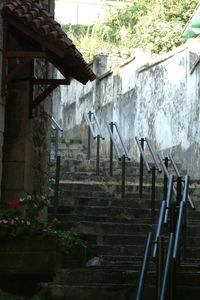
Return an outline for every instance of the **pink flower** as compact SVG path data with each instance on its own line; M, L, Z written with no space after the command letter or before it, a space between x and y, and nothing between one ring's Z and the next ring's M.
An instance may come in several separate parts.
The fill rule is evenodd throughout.
M31 222L30 221L26 221L26 223L29 227L31 224Z
M8 220L4 219L3 218L3 223L6 224L8 223Z

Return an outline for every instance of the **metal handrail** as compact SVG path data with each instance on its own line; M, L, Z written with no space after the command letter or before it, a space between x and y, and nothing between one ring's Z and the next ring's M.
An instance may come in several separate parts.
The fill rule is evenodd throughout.
M124 151L125 155L128 160L132 160L131 159L129 155L128 150L125 144L121 134L118 127L117 123L115 122L114 124L116 128L120 141Z
M165 300L166 293L168 284L169 274L172 261L173 248L174 242L174 233L170 233L168 246L166 259L164 271L163 276L161 287L160 300Z
M170 175L167 168L166 167L161 156L159 152L157 152L157 155L158 157L162 167L165 175L166 175L166 176L169 181ZM195 207L193 203L189 194L188 192L188 201L190 205L193 210L195 209ZM181 177L176 165L173 159L172 158L173 163L172 161L173 167L175 166L175 168L174 169L178 171L176 172L175 170L177 177ZM176 197L177 193L175 188L173 185L173 192ZM170 155L170 161L172 157ZM183 182L182 185L183 187Z
M147 160L144 152L140 143L140 141L138 137L136 135L135 139L137 143L138 147L140 151L140 153L142 157L145 164L146 168L149 173L151 172L151 169L149 165L148 160Z
M125 155L125 156L128 160L132 160L131 159L126 146L121 134L119 130L118 126L116 122L110 122L112 123L107 122L106 121L106 126L107 128L111 139L117 155L119 160L121 160L123 155ZM112 131L110 127L111 124L113 124L115 127L121 143L124 152L125 153L120 155L120 153L119 148L116 142Z
M183 219L184 214L186 205L188 200L189 181L190 180L189 176L185 176L184 185L184 189L182 199L180 203L178 219L177 221L175 233L174 249L173 252L173 259L176 259L177 257L178 250L179 246L181 232Z
M92 133L93 139L97 139L97 146L96 163L96 175L99 175L100 155L100 139L104 140L98 119L95 112L89 111L87 114L85 111L84 116L84 117L88 126L88 161L90 158L90 147L91 141L90 143L91 138L90 137L90 133ZM91 118L93 114L93 118L96 124L97 129L97 133L93 126L92 123Z
M141 300L142 298L142 294L143 294L145 278L148 264L149 259L150 255L152 240L152 234L150 231L147 236L146 243L146 245L144 253L142 265L139 280L136 295L135 300Z
M53 129L54 131L55 129L55 159L57 158L58 154L58 147L59 131L61 131L62 133L63 129L62 128L58 123L53 117L52 115L51 120L53 124L51 124L51 125Z
M145 137L145 140L146 142L152 157L155 164L155 166L160 174L161 172L162 174L162 171L159 165L155 154L147 137Z
M172 154L169 154L169 158L171 162L177 176L178 177L180 177L181 176L177 166L172 156L170 155ZM193 203L189 194L188 192L188 200L192 209L195 209L195 207ZM182 181L182 186L184 189L184 185Z
M172 174L169 179L167 193L166 199L165 199L161 202L161 206L157 225L156 232L154 240L153 254L151 255L155 258L157 256L158 240L161 234L162 228L164 224L165 226L168 222L168 219L169 211L171 207L172 197L172 190L174 177Z
M158 223L156 231L154 243L153 252L152 256L155 258L157 256L158 240L159 237L161 233L163 223L166 209L166 202L164 199L161 203L160 213L159 216Z
M139 149L140 153L140 168L139 187L139 194L141 198L143 194L143 164L144 162L148 173L151 173L152 180L151 185L152 189L151 196L151 217L152 223L154 223L155 213L155 207L156 187L156 172L157 170L160 174L162 172L157 159L156 154L153 150L149 142L148 138L142 138L139 140L140 139L136 136L135 135L135 139ZM148 143L147 144L148 149L152 157L154 163L151 168L144 152L144 142Z
M173 189L174 176L172 174L169 178L168 182L168 186L166 200L166 207L164 221L165 226L168 222L168 218L171 205L172 201Z
M100 126L98 119L95 112L89 111L87 114L85 111L84 116L86 121L88 126L89 126L91 132L94 139L96 139L98 135L101 139L105 140L104 139ZM98 131L96 134L94 127L93 129L92 123L90 117L91 116L93 115Z
M51 120L53 123L52 128L55 129L60 129L58 130L63 131L62 127L58 124L58 123L53 117L52 115ZM55 128L54 126L55 124Z
M113 145L118 158L118 160L122 161L122 184L121 191L122 199L125 195L125 160L131 160L129 153L119 129L116 122L106 122L106 126L108 130L110 137L110 176L112 176L113 170ZM116 131L117 133L122 146L122 153L120 153L120 151L115 139L113 132L114 127L115 125Z
M112 141L112 143L114 147L116 153L119 160L121 160L122 156L120 154L119 148L116 142L113 134L109 125L111 124L108 122L106 122L106 126L108 130L110 137Z

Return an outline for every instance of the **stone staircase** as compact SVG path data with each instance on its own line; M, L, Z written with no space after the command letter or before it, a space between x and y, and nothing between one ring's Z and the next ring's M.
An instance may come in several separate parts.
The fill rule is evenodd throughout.
M95 159L87 160L83 145L78 141L72 141L60 146L62 160L59 205L57 215L61 229L72 229L79 234L81 238L87 241L87 248L83 262L71 263L63 259L63 267L58 270L53 282L48 285L48 299L57 300L128 300L134 298L147 232L155 230L155 224L151 224L150 198L151 194L150 176L146 173L144 177L144 193L142 199L138 195L139 166L136 162L126 162L126 191L125 198L121 198L121 166L119 161L114 161L114 176L109 176L109 161L101 158L99 176L95 176ZM179 269L177 279L177 300L195 300L199 299L200 291L200 211L188 211L189 221L187 232L186 257ZM144 293L144 300L155 300L155 262L151 260ZM163 189L162 182L162 175L158 174L156 182L156 219L162 196ZM198 203L198 185L195 181L191 187L191 193L195 199L195 203ZM49 215L51 219L51 210Z

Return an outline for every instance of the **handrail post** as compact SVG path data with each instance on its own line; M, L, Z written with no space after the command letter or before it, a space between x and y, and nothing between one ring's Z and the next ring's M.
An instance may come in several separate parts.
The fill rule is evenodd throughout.
M152 224L154 223L155 215L155 189L156 173L156 168L154 165L151 170L152 172L152 186L151 201L151 220Z
M168 178L166 174L165 173L164 171L164 191L163 189L164 198L162 199L166 199L167 195L167 190L168 182ZM168 163L169 161L168 157L165 157L164 160L164 164L167 170L168 170Z
M126 197L125 196L125 162L126 156L124 155L122 155L122 179L121 194L122 198Z
M135 300L141 300L142 298L144 284L146 272L148 264L151 249L152 239L152 234L150 231L147 236L146 243L145 251L144 253L142 265L141 269L140 274L139 280L137 288Z
M168 246L167 253L163 275L161 289L160 300L165 300L166 293L168 281L169 277L170 269L172 262L173 247L174 241L174 233L170 233Z
M157 300L161 299L160 298L161 288L162 277L163 271L164 253L164 237L160 236L159 235L157 242L157 250L158 248L157 257L156 274L156 286Z
M176 198L177 203L176 203L178 207L179 207L182 197L182 177L180 176L178 177L177 178L177 200Z
M171 265L169 277L169 300L176 300L176 262L177 261L173 260L171 261Z
M110 176L113 176L113 143L111 137L110 138ZM110 125L111 132L113 133L113 122L111 122Z
M140 172L139 187L139 194L141 198L143 194L143 158L141 154L140 155ZM143 138L141 138L140 141L141 143L141 147L143 151L144 149L144 143L145 139Z
M169 232L171 232L175 233L176 223L176 205L177 204L173 203L172 204L170 207L170 221Z
M100 136L98 133L97 138L97 150L96 165L96 174L98 177L99 173L99 169L100 157Z
M57 156L56 161L56 171L55 186L54 202L54 215L58 214L57 213L58 205L59 187L60 173L60 165L61 157L59 156Z
M91 136L90 127L88 123L88 160L90 160L91 153L90 149L91 141ZM92 112L90 111L88 113L90 123L91 121Z
M59 129L60 128L56 127L55 132L55 159L57 159L58 153L58 145L59 133Z
M184 208L183 224L183 254L182 252L183 256L183 259L187 258L186 257L186 251L187 235L187 205L185 205Z

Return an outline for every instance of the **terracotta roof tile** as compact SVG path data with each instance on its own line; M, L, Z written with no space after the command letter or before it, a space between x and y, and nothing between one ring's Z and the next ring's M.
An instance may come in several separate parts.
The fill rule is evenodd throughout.
M64 32L61 28L60 24L55 21L53 16L50 15L47 10L40 6L39 2L36 0L13 0L6 4L2 10L3 16L7 18L9 25L9 19L14 19L15 22L23 25L24 30L20 29L24 35L25 39L31 38L26 34L26 27L38 36L46 41L46 50L48 51L50 60L55 63L58 68L65 77L73 77L85 84L89 80L93 81L96 77L91 69L73 43ZM52 51L52 47L48 49L48 44L55 47L60 50L63 54L62 60ZM44 48L44 45L41 46Z

